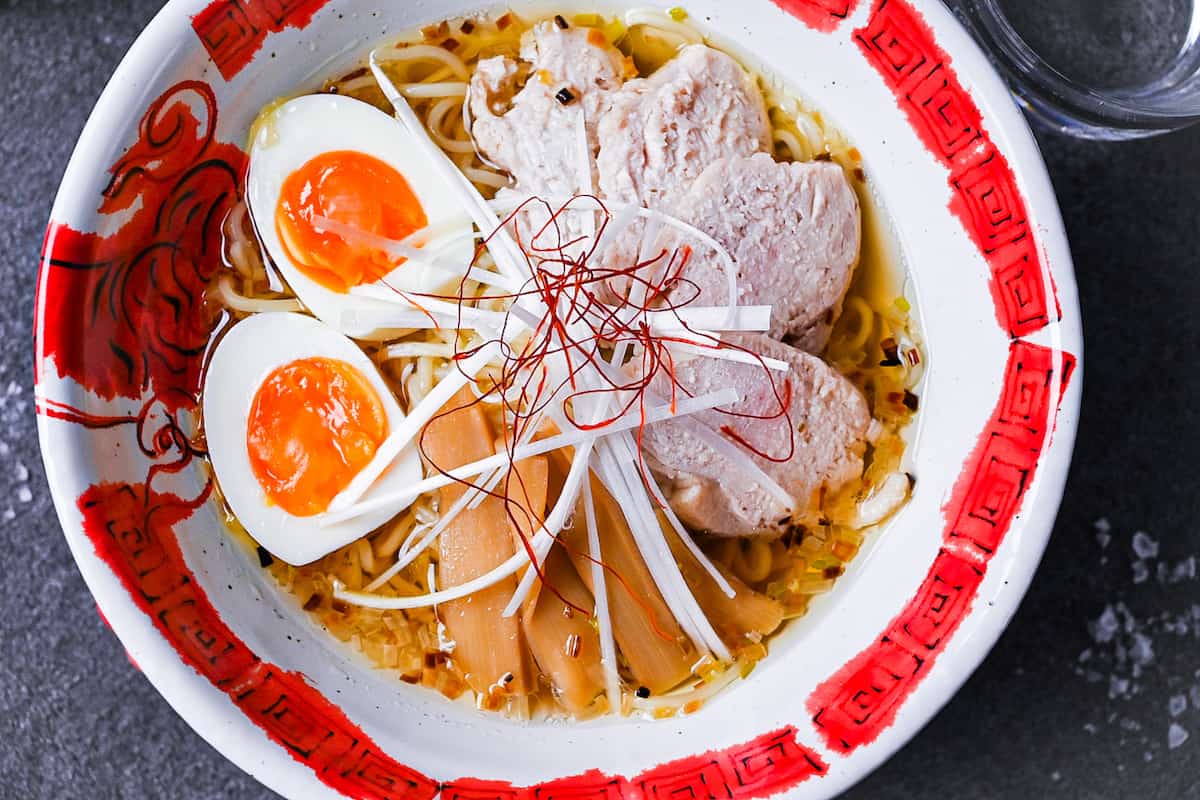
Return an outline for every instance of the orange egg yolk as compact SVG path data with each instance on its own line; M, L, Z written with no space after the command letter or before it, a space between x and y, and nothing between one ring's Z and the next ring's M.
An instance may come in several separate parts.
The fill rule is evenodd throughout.
M276 212L276 229L288 256L302 273L326 288L343 293L355 286L376 281L404 262L368 244L351 241L324 230L315 218L324 217L355 228L363 232L392 239L402 239L428 224L425 212L403 175L391 166L372 156L356 151L335 151L319 154L289 175L283 184Z
M387 417L378 393L360 371L343 361L317 357L297 360L275 369L260 386L252 401L247 430L247 451L254 474L270 501L294 516L310 516L326 511L334 497L347 486L356 474L370 461L387 434Z

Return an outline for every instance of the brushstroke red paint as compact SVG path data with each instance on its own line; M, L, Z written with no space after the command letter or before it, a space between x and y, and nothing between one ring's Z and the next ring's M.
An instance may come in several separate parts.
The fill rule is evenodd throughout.
M831 749L846 754L875 740L893 721L905 699L916 689L972 606L989 561L1008 531L1034 476L1076 362L1073 356L1022 341L1013 341L1010 350L1001 398L975 450L969 457L944 510L947 520L942 547L921 587L879 639L820 685L806 702L824 741Z
M192 18L192 27L225 80L233 80L253 59L271 33L278 33L287 28L303 29L310 23L313 17L330 0L216 0Z
M199 81L185 81L171 87L150 106L140 123L138 139L112 168L112 178L103 191L98 210L102 225L123 218L119 229L106 235L82 232L51 222L45 238L41 287L47 302L39 304L42 354L51 360L59 376L71 378L103 399L136 398L153 391L176 408L197 390L202 355L213 329L202 300L209 281L220 264L222 220L238 199L245 156L239 148L216 141L217 107L211 87Z
M1028 335L1062 317L1052 285L1047 289L1044 267L1015 175L983 126L981 110L958 80L948 55L939 47L927 22L905 0L878 0L866 25L853 33L857 45L894 94L913 129L931 153L949 170L953 193L950 208L984 256L991 270L990 286L999 323L1014 338Z
M859 0L772 0L777 6L819 32L826 33L833 33L841 23L852 14L858 5Z

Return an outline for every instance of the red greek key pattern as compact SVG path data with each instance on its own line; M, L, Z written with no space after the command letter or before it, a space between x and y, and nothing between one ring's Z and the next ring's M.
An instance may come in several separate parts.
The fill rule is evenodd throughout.
M97 484L78 498L86 532L97 552L126 587L135 603L148 615L163 636L171 642L185 662L223 691L252 721L327 784L351 797L373 800L432 800L439 786L421 774L383 755L370 739L299 675L261 661L223 622L187 568L174 535L174 527L208 499L208 491L192 502L148 490L144 484Z
M506 782L481 780L470 778L465 778L459 780L446 783L442 786L442 800L526 800L526 792Z
M542 783L532 789L532 800L621 800L629 796L629 785L627 780L604 775L596 770L583 775Z
M676 760L630 779L593 772L525 787L468 778L440 784L385 755L372 740L302 677L260 660L223 622L187 568L174 535L174 527L208 499L208 491L192 502L148 490L144 484L97 484L82 495L77 503L84 516L84 529L98 553L186 663L227 694L247 717L328 785L350 797L366 800L431 800L440 792L443 800L755 800L787 790L828 770L816 753L798 742L796 728L785 728L728 749Z
M773 0L777 6L819 32L833 33L841 23L851 15L858 6L859 0Z
M249 64L270 33L279 32L289 27L302 28L308 25L314 15L329 0L216 0L192 19L192 26L225 80L230 81Z
M866 26L854 32L859 48L889 86L916 133L929 150L949 171L953 194L950 207L983 254L991 269L991 287L999 324L1014 338L1030 335L1061 316L1051 287L1048 293L1040 257L1027 217L1026 206L1013 172L984 129L980 109L957 79L949 58L937 44L927 23L905 0L878 0Z
M526 788L515 787L505 782L465 779L449 782L442 786L442 800L750 800L767 797L787 790L810 778L824 775L828 768L816 753L798 742L796 728L789 727L759 737L740 746L684 758L661 765L632 778L613 777L594 771L577 776L559 779Z
M915 690L972 606L989 561L1006 534L1035 473L1043 447L1048 440L1056 413L1076 363L1074 357L1023 341L1012 342L1000 401L975 451L968 459L945 510L947 523L943 536L944 544L919 590L879 638L812 693L807 703L823 739L830 748L846 754L875 740L893 721L905 699Z
M786 790L811 777L825 774L827 766L816 753L801 745L796 738L796 729L790 728L764 735L744 745L721 752L708 753L668 764L644 773L635 781L645 800L717 800L733 798L766 797Z

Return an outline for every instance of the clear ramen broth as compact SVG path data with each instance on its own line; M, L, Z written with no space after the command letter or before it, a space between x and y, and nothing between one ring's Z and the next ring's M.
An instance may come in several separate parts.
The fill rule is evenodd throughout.
M915 478L904 472L905 432L917 412L922 356L912 311L903 293L904 272L858 151L822 115L767 75L750 68L766 101L776 161L833 161L842 167L857 195L862 214L861 257L823 357L864 394L873 421L862 476L835 492L821 491L809 511L795 516L779 537L695 537L706 556L764 600L744 612L778 616L764 633L747 621L747 634L731 645L731 661L698 658L682 682L652 692L632 675L625 656L619 657L619 708L604 691L589 697L567 697L542 673L525 692L509 692L503 681L483 692L473 688L456 658L436 608L389 610L359 606L335 597L335 586L392 598L428 594L439 555L436 542L414 554L407 551L439 521L439 496L433 491L371 533L305 566L292 566L257 548L263 567L320 627L399 680L517 717L569 716L582 719L609 712L664 717L696 711L721 688L747 675L768 653L777 624L806 614L815 598L830 591L869 536L906 501ZM433 139L487 199L511 181L478 155L466 128L461 72L471 73L480 59L498 55L518 57L522 36L541 20L508 14L449 20L397 41L383 67L405 94ZM225 220L225 268L214 283L209 300L226 315L217 336L243 318L266 311L306 311L266 256L243 203ZM416 331L386 342L359 342L405 409L420 401L454 366L454 355L469 345L468 333L449 328ZM709 41L677 10L670 13L642 12L620 19L592 14L562 14L558 24L589 28L626 56L627 77L648 77L689 42ZM366 67L327 81L320 91L356 98L391 114L393 108ZM228 527L252 548L257 546L226 505ZM695 577L696 561L672 547L685 576ZM500 406L486 408L493 432L503 428ZM402 553L412 561L393 575L387 573ZM478 307L503 310L503 301L483 298ZM472 297L484 295L483 288L471 285ZM568 637L563 647L579 646Z

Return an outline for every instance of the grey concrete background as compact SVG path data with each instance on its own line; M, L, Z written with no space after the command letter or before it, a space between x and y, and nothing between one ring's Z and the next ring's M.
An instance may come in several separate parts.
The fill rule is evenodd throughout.
M1087 374L1081 433L1063 510L1040 573L1020 612L990 657L941 714L903 751L848 795L856 800L953 796L961 798L1200 798L1200 587L1190 558L1200 551L1197 467L1200 419L1200 255L1200 129L1147 142L1112 145L1040 137L1074 246L1087 332ZM31 318L37 258L52 198L74 141L109 74L159 3L154 0L0 0L0 565L0 797L198 798L270 796L192 733L126 659L118 642L100 621L58 530L42 475L32 412ZM1035 0L1005 0L1012 12L1029 14L1050 4ZM1064 48L1074 44L1070 29L1061 31Z

